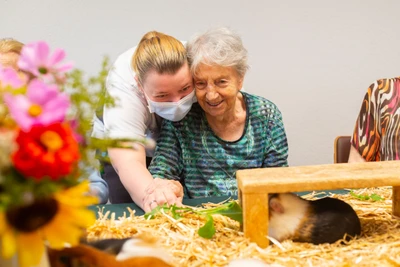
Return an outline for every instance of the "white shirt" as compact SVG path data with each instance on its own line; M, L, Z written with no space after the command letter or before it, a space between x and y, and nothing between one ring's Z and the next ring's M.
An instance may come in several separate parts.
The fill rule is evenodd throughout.
M109 95L115 99L115 105L112 107L104 107L103 114L103 123L99 118L95 117L94 122L92 136L98 138L109 138L113 139L130 138L151 138L155 140L158 138L162 118L150 112L147 106L147 102L142 92L138 89L135 77L136 75L131 65L132 57L137 47L133 47L122 54L117 58L108 74L106 82L106 90ZM152 151L147 151L148 156L152 156Z

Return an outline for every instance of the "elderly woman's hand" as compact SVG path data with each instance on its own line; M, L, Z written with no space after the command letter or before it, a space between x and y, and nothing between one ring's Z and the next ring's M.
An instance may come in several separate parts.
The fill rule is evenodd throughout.
M150 211L159 205L166 203L170 204L170 205L174 204L178 205L178 206L182 204L183 194L183 188L181 184L177 181L155 178L147 188L146 187L145 194L143 201L142 206L145 212L149 212Z

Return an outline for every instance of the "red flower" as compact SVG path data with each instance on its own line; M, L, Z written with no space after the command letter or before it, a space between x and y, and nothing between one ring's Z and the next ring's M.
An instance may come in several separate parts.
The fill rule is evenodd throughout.
M18 150L13 154L12 158L15 168L22 174L27 177L33 177L38 180L49 177L53 180L57 180L71 173L76 165L80 157L78 145L68 124L56 123L48 126L33 126L29 132L19 131L16 141L19 146Z

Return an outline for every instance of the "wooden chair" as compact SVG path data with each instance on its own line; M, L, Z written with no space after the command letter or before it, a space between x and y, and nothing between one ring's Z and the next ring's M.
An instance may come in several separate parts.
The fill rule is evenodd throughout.
M347 163L348 161L351 145L351 136L337 136L334 141L334 163Z

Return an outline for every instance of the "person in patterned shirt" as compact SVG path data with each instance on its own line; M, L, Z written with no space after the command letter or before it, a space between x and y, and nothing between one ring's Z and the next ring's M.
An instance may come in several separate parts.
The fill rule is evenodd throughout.
M369 87L362 103L361 109L357 120L352 138L349 158L348 162L379 161L399 160L400 138L400 77L395 78L377 80Z
M185 193L185 197L194 198L214 196L236 196L238 192L236 180L236 171L242 169L287 166L288 145L281 113L275 104L265 98L241 91L245 74L248 68L247 59L247 51L243 46L240 36L226 28L215 28L195 37L187 44L188 58L194 81L196 95L198 102L193 104L191 110L182 120L175 122L164 120L153 159L148 170L156 177L179 181L183 186Z

